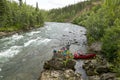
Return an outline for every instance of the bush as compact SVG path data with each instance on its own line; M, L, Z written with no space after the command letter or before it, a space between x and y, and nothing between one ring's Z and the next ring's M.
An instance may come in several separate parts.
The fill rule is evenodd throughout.
M116 62L116 60L120 58L120 52L119 54L120 46L120 27L113 26L112 28L106 30L104 37L102 39L103 44L102 47L102 51L104 55L105 55L108 60L108 61L112 62Z

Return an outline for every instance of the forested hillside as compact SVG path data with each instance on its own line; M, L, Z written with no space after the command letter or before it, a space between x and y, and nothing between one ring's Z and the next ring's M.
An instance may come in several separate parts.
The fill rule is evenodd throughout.
M43 15L42 17L41 12L38 7L38 3L36 3L36 8L35 8L31 6L25 4L27 3L23 3L22 0L19 0L19 3L17 3L13 1L12 2L8 0L0 0L0 31L13 31L24 30L28 30L34 27L38 27L42 26L44 22L43 19Z
M73 23L84 26L88 29L87 30L88 42L89 44L94 42L99 41L102 43L102 53L113 66L113 71L117 72L119 73L118 76L120 76L120 4L120 0L105 0L101 2L103 3L102 4L101 6L97 6L93 7L90 11L85 12L81 15L73 20Z
M53 10L48 11L47 18L46 20L48 21L61 22L71 22L73 18L77 17L80 13L81 15L81 13L83 10L87 10L91 8L96 4L93 3L101 1L99 0L90 0L88 1L80 2L76 4L71 5L61 8L55 9L51 9Z

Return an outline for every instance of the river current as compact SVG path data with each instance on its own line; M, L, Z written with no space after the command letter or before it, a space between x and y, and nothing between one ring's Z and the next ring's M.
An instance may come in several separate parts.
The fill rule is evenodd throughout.
M58 49L64 46L69 42L71 44L70 49L70 51L74 53L77 50L81 50L84 54L86 51L86 38L85 33L86 35L86 29L83 27L69 23L62 23L50 22L46 22L44 26L44 27L32 30L32 31L24 33L19 34L15 34L11 36L2 38L0 40L0 80L37 80L40 75L40 74L43 69L44 62L52 58L53 52L52 54L53 49ZM76 72L80 72L79 70L84 70L80 68L83 63L82 61L77 61L77 63L75 67L76 68ZM83 77L84 79L85 77L85 73L86 72L82 71Z

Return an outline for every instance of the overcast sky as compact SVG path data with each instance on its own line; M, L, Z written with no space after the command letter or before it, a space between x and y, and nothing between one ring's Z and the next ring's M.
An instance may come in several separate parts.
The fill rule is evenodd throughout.
M40 10L41 9L43 9L47 10L55 8L63 7L67 5L76 3L81 1L85 1L83 0L26 0L26 2L27 4L35 6L37 1L39 5ZM20 1L18 0L13 0L16 1ZM24 2L25 0L22 1Z

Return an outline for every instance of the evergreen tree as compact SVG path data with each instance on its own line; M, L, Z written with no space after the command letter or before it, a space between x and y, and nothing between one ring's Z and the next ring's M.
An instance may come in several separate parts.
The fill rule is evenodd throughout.
M25 4L27 3L22 3L22 0L19 0L19 4L13 1L3 0L1 0L0 3L0 28L1 26L0 31L7 31L22 30L28 30L32 28L32 27L36 27L36 26L38 27L43 25L44 21L43 22L43 17L41 13L41 9L40 11L38 7L38 3L36 4L36 8L35 8L31 6Z
M5 18L4 20L6 12L6 8L7 4L6 6L6 0L0 0L0 27L4 26L4 22Z
M19 5L22 6L22 0L19 0Z
M36 3L36 11L38 11L39 10L38 3L37 1Z

